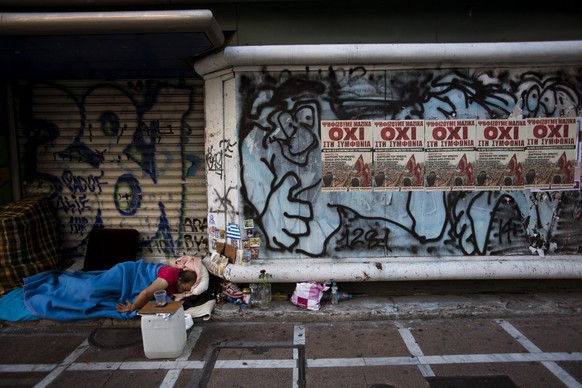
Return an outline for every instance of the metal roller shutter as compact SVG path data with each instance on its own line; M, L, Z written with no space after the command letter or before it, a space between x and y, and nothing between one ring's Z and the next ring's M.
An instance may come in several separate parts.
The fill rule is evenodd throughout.
M139 256L149 261L163 262L183 254L205 254L207 246L207 197L204 156L204 124L203 81L199 79L149 80L21 82L13 84L14 106L23 194L46 192L58 211L66 260L84 258L87 235L94 227L136 228L140 235Z

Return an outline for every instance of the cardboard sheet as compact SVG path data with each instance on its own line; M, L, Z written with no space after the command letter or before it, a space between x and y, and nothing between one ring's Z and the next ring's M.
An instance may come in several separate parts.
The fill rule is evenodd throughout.
M138 311L138 315L154 314L163 313L168 313L172 314L176 312L183 303L183 301L172 301L168 302L165 306L161 307L157 307L155 301L150 301L143 307Z

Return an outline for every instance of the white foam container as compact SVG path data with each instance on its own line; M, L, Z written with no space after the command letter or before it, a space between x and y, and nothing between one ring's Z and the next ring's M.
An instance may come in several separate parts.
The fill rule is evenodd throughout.
M184 309L181 305L176 312L167 317L161 315L151 314L144 314L141 318L141 327L144 351L146 357L150 359L165 358L176 358L181 355L187 340Z

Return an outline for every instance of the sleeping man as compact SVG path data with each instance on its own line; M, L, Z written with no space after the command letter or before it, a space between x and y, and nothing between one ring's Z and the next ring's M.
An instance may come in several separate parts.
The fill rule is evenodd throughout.
M120 263L105 271L72 272L62 271L47 271L25 278L23 288L15 290L3 297L0 301L6 300L12 310L18 308L17 312L10 313L9 309L3 309L0 319L9 320L23 320L46 319L61 321L69 321L88 320L98 318L129 319L136 317L140 308L153 298L154 290L166 290L168 295L178 300L191 295L197 295L205 291L208 286L208 275L199 258L183 257L169 264L149 263L142 260Z
M154 297L154 292L160 290L166 290L168 297L178 293L185 293L195 286L197 279L196 273L188 270L183 270L173 267L164 265L159 268L157 277L149 286L142 290L133 302L117 303L117 311L120 313L130 313L133 311L141 309L144 305Z

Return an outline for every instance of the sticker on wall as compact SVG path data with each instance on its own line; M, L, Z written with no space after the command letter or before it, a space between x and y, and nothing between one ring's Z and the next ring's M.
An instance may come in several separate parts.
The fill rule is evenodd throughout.
M241 252L242 256L241 261L242 261L242 265L250 265L251 263L252 257L251 250L249 249L243 249Z
M240 227L235 223L230 223L227 225L227 229L226 234L228 238L236 239L240 239L241 238Z
M245 220L244 221L244 227L246 235L246 239L248 239L254 237L254 220L252 219L247 219Z
M255 248L251 248L251 260L258 260L259 258L259 248L257 247L253 247Z
M208 233L209 237L214 238L216 238L217 224L217 214L215 213L208 213L207 219L208 227Z
M252 247L260 247L260 239L259 237L256 237L249 239L251 248Z

